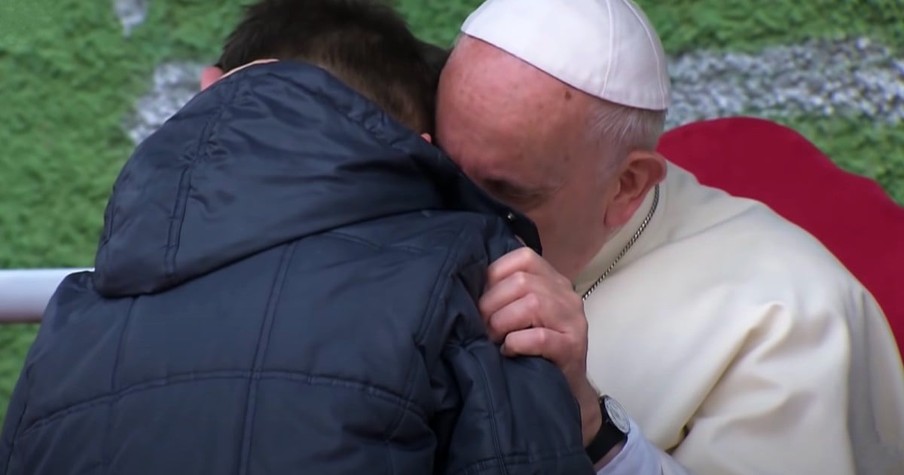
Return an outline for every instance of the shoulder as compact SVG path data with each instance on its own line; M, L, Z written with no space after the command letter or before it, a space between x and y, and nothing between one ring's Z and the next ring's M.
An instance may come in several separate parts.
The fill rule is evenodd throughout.
M396 251L426 257L467 261L479 261L487 264L507 252L521 246L502 218L492 215L463 211L423 210L416 212L382 218L346 227L330 233L334 236L356 239L385 251Z
M764 289L784 289L787 293L805 291L803 295L823 299L843 293L847 294L864 292L863 287L850 271L817 238L758 201L731 196L721 191L701 185L689 173L678 170L670 183L669 196L663 225L662 244L650 252L651 256L657 254L667 261L678 260L686 261L685 265L700 269L701 273L746 287L753 286Z
M448 299L450 293L457 292L472 299L478 298L484 286L487 268L496 259L521 245L503 219L493 215L462 211L423 210L416 212L395 215L347 226L327 233L324 237L339 242L340 247L328 252L369 273L382 269L392 269L392 278L407 282L408 300L426 301L429 308L441 311L439 303ZM387 283L373 282L378 289Z
M643 307L649 315L680 315L684 324L695 326L706 331L736 331L743 335L755 328L783 329L790 325L797 329L812 323L813 327L841 326L882 314L874 299L853 274L816 238L759 202L730 196L720 191L700 185L679 173L677 186L670 180L658 228L652 228L650 242L656 240L611 277L608 286L614 292L629 292L628 286L640 285L654 290L659 300L624 304L631 307Z
M397 306L419 301L423 305L420 334L433 344L441 346L450 342L449 338L462 341L483 335L485 330L476 310L476 304L485 286L487 269L494 260L521 245L503 219L493 215L460 211L432 211L427 210L380 219L344 228L329 234L335 237L355 240L370 248L362 250L362 258L355 263L363 268L393 268L393 275L375 283L373 289L385 298L392 287L387 285L387 278L404 282L405 300Z

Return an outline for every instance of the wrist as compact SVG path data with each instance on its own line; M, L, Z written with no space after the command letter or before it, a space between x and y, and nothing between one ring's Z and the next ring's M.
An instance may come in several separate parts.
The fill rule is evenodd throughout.
M608 465L621 452L625 445L624 441L623 443L618 444L614 447L601 459L597 461L593 461L594 466L594 470L598 471L602 469Z
M601 467L606 465L618 455L627 441L631 426L630 421L624 409L616 400L609 396L598 397L598 404L601 420L601 424L598 431L588 443L585 438L585 450L595 467Z
M588 383L584 389L577 396L581 414L581 423L584 447L587 447L599 432L602 427L603 419L601 409L599 403L599 395L595 389Z

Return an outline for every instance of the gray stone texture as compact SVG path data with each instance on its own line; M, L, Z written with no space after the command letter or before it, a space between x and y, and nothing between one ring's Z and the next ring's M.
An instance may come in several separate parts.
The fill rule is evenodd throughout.
M767 117L799 115L822 116L853 116L896 125L904 119L904 58L896 57L889 48L866 39L843 41L814 41L803 44L768 48L754 54L701 51L675 58L670 61L673 90L673 103L667 123L669 128L697 120L743 114ZM199 75L202 65L188 62L174 62L160 65L155 72L151 90L137 101L134 117L127 121L127 133L137 144L158 127L197 92Z
M129 36L135 28L143 23L146 19L150 0L114 0L114 10L122 25L124 35Z

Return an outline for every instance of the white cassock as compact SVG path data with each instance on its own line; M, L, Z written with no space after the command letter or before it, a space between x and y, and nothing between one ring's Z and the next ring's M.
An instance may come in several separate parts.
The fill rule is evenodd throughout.
M645 230L614 270L588 298L584 306L589 322L588 376L601 391L620 401L648 439L693 473L704 475L788 474L793 475L904 474L904 376L900 356L883 313L867 290L814 238L758 202L737 198L699 184L690 173L670 164L668 179L661 185L659 205ZM612 263L647 215L653 200L652 191L633 219L609 241L577 281L578 292L584 293Z

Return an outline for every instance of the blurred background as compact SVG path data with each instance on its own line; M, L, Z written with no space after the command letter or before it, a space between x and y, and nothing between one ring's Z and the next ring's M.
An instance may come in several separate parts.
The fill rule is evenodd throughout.
M92 266L106 199L118 171L134 147L196 92L200 68L216 59L220 44L249 0L0 0L0 268ZM637 0L657 27L670 58L675 96L668 127L701 119L744 114L773 119L799 130L844 168L876 179L897 202L904 203L904 0ZM421 38L450 46L459 24L480 0L395 0ZM26 351L35 335L36 326L0 324L0 423Z

